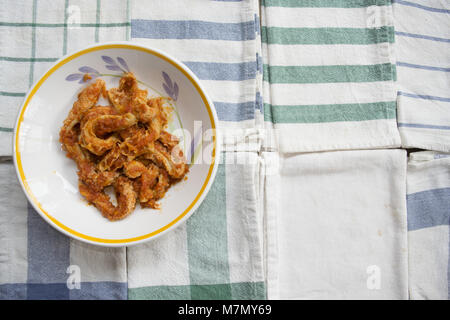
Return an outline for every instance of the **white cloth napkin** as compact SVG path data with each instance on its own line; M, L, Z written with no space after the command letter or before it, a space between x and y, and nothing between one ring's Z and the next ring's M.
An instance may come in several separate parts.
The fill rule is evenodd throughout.
M407 232L406 209L406 152L402 150L372 150L368 151L342 151L293 155L279 158L273 153L263 153L266 166L265 199L267 247L268 299L408 299Z
M394 5L394 10L396 37L396 46L398 81L398 124L403 146L446 152L450 152L450 2L439 0L423 0L405 1L395 0Z
M189 219L175 230L149 243L128 247L127 254L129 299L265 299L266 295L263 266L262 221L260 202L260 161L255 153L223 153L223 161L219 166L218 172L214 183L203 203Z
M0 102L2 106L0 113L0 156L12 155L12 133L18 111L28 90L53 63L59 58L96 42L100 42L129 39L130 28L129 17L129 1L118 0L98 1L79 0L63 1L3 1L0 7Z
M407 188L408 228L409 250L409 293L411 299L450 299L450 274L449 257L450 243L449 239L450 229L450 155L436 152L425 151L410 154L408 165Z

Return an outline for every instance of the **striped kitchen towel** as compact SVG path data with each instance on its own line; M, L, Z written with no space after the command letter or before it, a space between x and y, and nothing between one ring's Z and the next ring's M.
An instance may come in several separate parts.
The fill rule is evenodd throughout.
M18 111L29 88L56 60L62 56L97 42L128 39L130 30L129 13L129 1L117 0L63 0L53 1L5 0L0 7L0 75L0 103L2 107L0 114L0 156L12 156L12 132Z
M259 24L259 11L258 0L155 0L151 1L135 0L132 6L131 37L133 41L158 48L165 51L186 64L199 78L213 101L220 121L220 128L223 133L224 150L258 151L260 146L259 132L263 125L261 102L262 81Z
M273 152L264 152L265 184L264 200L265 204L267 244L267 283L269 299L408 299L408 266L406 200L406 150L352 150L279 156Z
M397 147L401 144L396 122L396 95L394 85L396 71L393 50L394 33L391 0L262 0L262 43L264 74L263 83L264 115L268 130L265 146L271 149L278 148L283 152L302 152L344 149L367 149Z
M450 152L450 2L439 0L416 0L408 1L394 0L394 13L398 78L398 124L403 146L446 152Z
M28 203L16 177L14 167L11 163L0 163L0 300L11 299L127 299L127 287L126 248L104 248L86 244L70 238L57 231L44 221Z
M262 225L260 187L260 162L257 153L229 152L223 154L214 183L203 203L189 219L175 230L149 243L128 247L127 254L129 299L265 299L266 295L263 267Z
M9 163L0 163L0 250L0 299L197 299L266 299L266 289L264 280L262 226L260 160L256 153L230 152L223 154L215 181L205 200L188 221L166 235L149 243L125 248L105 248L86 244L65 236L48 225L28 203L16 179L13 165Z
M126 249L107 249L84 244L66 237L49 226L28 203L18 183L12 163L0 163L0 299L127 299L126 266ZM0 156L11 155L12 130L17 112L28 89L55 60L64 55L96 42L127 39L130 31L128 1L117 0L111 1L100 0L94 1L79 0L39 1L8 1L3 2L0 8L0 72L0 101L2 108L0 115Z
M450 299L450 243L449 239L450 231L450 155L437 152L425 151L410 154L408 166L407 189L408 230L409 250L409 293L411 299Z

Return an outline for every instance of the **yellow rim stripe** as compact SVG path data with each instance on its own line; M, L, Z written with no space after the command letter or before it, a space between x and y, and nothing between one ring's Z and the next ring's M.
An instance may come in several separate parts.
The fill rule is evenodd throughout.
M154 55L168 62L182 72L192 83L202 98L208 112L212 127L212 129L216 129L214 118L209 104L203 92L195 80L182 68L168 58L150 49L132 45L120 44L110 44L86 49L69 56L52 67L37 83L32 89L23 106L18 120L15 139L15 151L18 169L21 180L27 192L34 203L53 223L70 234L90 241L104 243L128 243L146 239L162 232L168 229L182 219L193 207L199 199L204 191L211 177L216 159L215 153L217 140L214 133L213 141L212 160L206 179L198 194L193 201L187 208L187 209L171 222L165 226L151 233L132 238L122 239L106 239L89 236L76 231L64 225L45 211L32 192L26 180L23 169L19 149L19 136L20 128L26 108L34 95L47 78L60 67L70 61L84 54L98 50L119 48L130 49L141 51Z

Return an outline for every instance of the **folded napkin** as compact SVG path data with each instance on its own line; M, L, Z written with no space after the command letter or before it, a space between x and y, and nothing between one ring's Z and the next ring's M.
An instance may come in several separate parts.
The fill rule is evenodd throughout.
M439 0L421 0L405 1L395 0L394 5L395 28L398 81L398 124L403 146L446 152L450 152L450 53L450 2Z
M225 150L258 151L260 146L259 132L263 124L261 101L262 74L260 60L259 9L257 0L227 1L181 0L135 0L132 5L131 40L163 50L185 63L198 77L213 101L219 118Z
M213 185L203 203L189 219L175 230L149 243L128 247L127 255L129 299L265 299L266 293L263 268L262 221L259 189L260 183L260 161L255 153L236 152L238 153L224 153Z
M44 221L28 203L15 175L14 165L3 162L0 166L0 243L0 299L127 299L126 248L104 248L86 244L70 238L57 231Z
M449 256L450 244L449 240L450 228L450 155L436 152L424 151L410 154L408 165L407 188L408 231L409 249L409 293L411 299L450 299L450 273Z
M264 69L263 95L265 120L268 131L265 145L269 150L278 149L283 152L303 152L345 149L367 149L396 147L400 145L400 139L396 123L396 95L394 86L395 72L395 62L392 50L394 35L391 0L350 1L338 0L311 1L305 0L262 0L262 34Z
M29 88L56 60L62 56L97 42L128 39L130 30L128 1L116 0L100 0L94 1L82 0L60 1L33 1L20 0L16 1L4 1L0 7L0 74L0 103L2 107L0 114L0 156L12 155L12 132L18 111Z
M265 200L267 243L267 281L268 299L408 299L407 229L406 206L406 152L402 150L370 150L366 151L342 151L293 155L279 158L275 153L263 153L267 175L265 183Z

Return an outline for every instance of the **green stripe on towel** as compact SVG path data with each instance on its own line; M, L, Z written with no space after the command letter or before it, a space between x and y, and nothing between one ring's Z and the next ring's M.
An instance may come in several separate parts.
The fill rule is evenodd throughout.
M283 83L331 83L354 82L368 82L393 80L395 77L395 65L386 62L386 64L364 65L345 65L323 66L272 66L264 65L264 80L268 81L270 84Z
M31 58L33 57L28 58L20 57L12 57L0 56L0 61L20 62L53 62L57 60L59 59L57 58Z
M182 286L157 286L143 287L128 289L128 299L131 300L190 300L190 289L188 285Z
M0 91L0 96L6 96L19 97L23 97L27 94L26 93L20 92L10 92Z
M32 32L31 39L32 43L31 50L31 59L29 73L29 83L28 85L30 88L34 81L34 60L36 56L36 28L34 24L33 26L31 32ZM32 14L33 24L37 23L36 22L37 16L37 0L33 0L33 9Z
M293 106L271 105L265 105L265 109L271 109L272 119L264 119L267 121L273 121L273 123L321 123L328 122L351 121L363 121L381 119L396 119L396 101L388 102L363 103L359 104L335 104L313 105L299 105Z
M299 28L277 27L262 27L262 42L270 44L286 44L290 45L299 44L352 44L356 45L373 44L386 42L393 43L394 41L394 28L389 26L385 26L378 28L332 28L328 27L324 28Z
M187 243L190 281L191 285L199 285L221 283L226 284L230 282L230 277L228 259L228 247L226 203L226 171L225 166L222 162L218 167L216 177L208 194L204 201L186 223L187 233ZM208 295L210 298L225 299L231 298L231 290L229 286L223 285L219 291L215 290L209 291ZM191 293L191 299L204 299L204 290L200 291L193 289Z
M240 283L212 284L208 285L195 285L153 286L128 289L128 298L131 300L180 300L199 299L203 300L212 299L234 299L232 300L242 299L259 300L266 299L266 290L264 282L242 282ZM230 291L232 295L228 295Z
M96 20L95 37L95 42L99 42L99 32L100 16L101 4L101 0L97 0L96 9Z
M67 42L68 32L67 28L68 16L68 12L69 0L65 0L64 11L64 24L63 41L63 50L62 54L65 55L67 54Z

